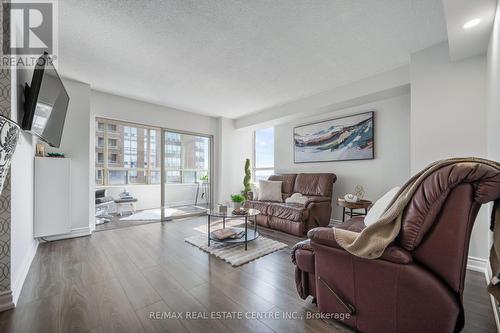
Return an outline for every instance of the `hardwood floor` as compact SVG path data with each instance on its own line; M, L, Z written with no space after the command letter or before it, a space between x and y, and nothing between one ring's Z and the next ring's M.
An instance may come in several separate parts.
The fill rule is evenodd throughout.
M212 320L195 319L181 320L178 316L189 312L193 318L215 311L214 318L222 311L243 313L247 316L256 316L260 313L281 313L285 311L316 312L311 300L303 301L297 295L295 289L293 267L289 259L289 249L284 249L245 265L236 268L184 242L184 238L197 232L194 228L207 222L205 217L171 222L149 224L95 233L89 237L40 244L20 297L17 308L0 314L0 332L205 332L344 332L349 331L335 323L318 320L277 320L269 317L250 320L243 318L216 318ZM485 287L484 277L479 273L468 271L465 295L466 323L465 332L495 332L494 319ZM293 245L299 238L269 230L261 230L266 236ZM161 319L150 318L154 315Z

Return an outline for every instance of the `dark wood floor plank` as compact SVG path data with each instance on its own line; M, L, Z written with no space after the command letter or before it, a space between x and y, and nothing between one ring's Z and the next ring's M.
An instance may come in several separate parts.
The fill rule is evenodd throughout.
M184 332L187 330L182 324L181 320L164 315L164 313L171 313L175 312L162 301L160 301L144 308L136 311L137 316L141 322L143 326L145 332L152 333L175 332Z
M161 268L157 270L148 270L148 276L149 280L153 286L161 296L167 307L181 313L186 317L189 313L194 315L188 318L184 317L183 324L190 332L230 332L219 320L206 320L193 318L193 316L197 316L201 314L209 313L209 309L206 308L182 287L178 287L176 283L168 285L164 283L165 278L169 279L169 274Z
M54 296L51 296L18 305L16 309L7 311L0 314L0 320L3 324L4 327L2 332L24 333L51 332L63 332L60 319L61 317L61 298L58 294Z
M222 323L233 332L270 333L274 332L273 330L257 319L246 319L248 318L252 318L242 306L229 298L217 287L211 284L207 283L190 289L189 293L208 309L214 309L217 313L213 316L221 319Z
M274 308L269 312L276 314L276 318L264 318L260 320L276 332L291 333L311 332L312 333L328 333L326 332L334 333L343 332L324 322L319 320L313 321L312 320L308 321L300 319L298 320L294 319L290 319L286 317L282 309L278 308Z
M88 285L80 279L76 278L72 278L70 281L66 281L64 291L58 296L60 297L61 307L60 313L61 329L64 332L86 332L96 327L99 322L99 314L97 311L97 303L95 285Z
M108 256L108 260L125 292L134 309L139 309L151 304L155 303L161 300L160 296L156 292L150 285L142 273L126 254L113 254Z
M53 296L61 293L64 287L63 280L63 263L61 255L61 242L54 242L52 243L43 243L39 245L36 256L31 266L23 287L19 301L20 304Z
M213 311L240 311L244 313L265 313L274 312L300 315L317 312L317 308L309 300L301 300L296 293L294 279L294 267L289 258L291 247L301 238L262 228L261 234L287 244L288 248L276 252L239 267L234 267L185 242L184 238L200 233L206 223L206 217L162 223L155 223L96 233L90 237L73 239L40 244L26 280L16 309L0 313L0 332L91 332L95 333L114 332L287 332L350 332L336 323L319 320L268 319L236 320L222 319L214 320L150 319L150 312L189 312L209 314ZM493 316L488 295L485 289L485 279L482 273L467 271L464 301L466 322L464 332L496 332Z
M143 328L131 305L128 298L125 293L118 280L112 279L96 285L95 288L96 302L97 306L96 310L99 315L99 320L98 322L102 331L112 333L128 333L143 332Z

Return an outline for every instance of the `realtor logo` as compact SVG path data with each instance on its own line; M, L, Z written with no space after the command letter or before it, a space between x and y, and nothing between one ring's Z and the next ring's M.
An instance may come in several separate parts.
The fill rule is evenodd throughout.
M3 11L4 15L10 15L10 27L11 31L10 38L10 43L4 43L3 48L4 55L26 56L28 55L39 56L45 51L52 55L56 53L57 31L56 18L57 2L52 0L39 1L35 0L28 1L22 0L14 0L8 3L3 2Z

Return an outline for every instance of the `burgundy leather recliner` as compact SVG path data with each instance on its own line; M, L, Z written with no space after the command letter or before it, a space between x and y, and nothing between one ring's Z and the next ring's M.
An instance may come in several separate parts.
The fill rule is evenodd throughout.
M372 260L360 258L350 254L336 243L332 228L315 228L308 232L309 239L297 244L292 251L292 260L296 266L296 284L299 295L304 299L310 295L316 298L319 312L326 314L348 314L349 318L342 322L348 326L362 332L450 332L459 331L463 328L464 318L462 302L469 244L472 229L480 205L500 198L500 172L488 166L475 163L461 163L442 168L430 175L418 188L403 213L401 230L396 240L386 249L381 258ZM362 217L356 217L337 227L359 232L365 227Z

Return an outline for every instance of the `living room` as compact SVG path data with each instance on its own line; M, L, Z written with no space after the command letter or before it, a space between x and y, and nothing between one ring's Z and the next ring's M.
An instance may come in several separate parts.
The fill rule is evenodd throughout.
M0 226L0 332L159 332L170 331L347 332L494 332L498 330L500 237L496 238L494 223L500 216L500 14L496 0L465 1L438 0L330 1L129 1L44 1L32 8L24 1L2 1L2 49L1 86L2 154ZM19 47L28 35L52 47ZM51 38L36 28L50 16ZM56 89L59 95L50 102L43 93ZM48 104L52 106L48 118L39 116Z

